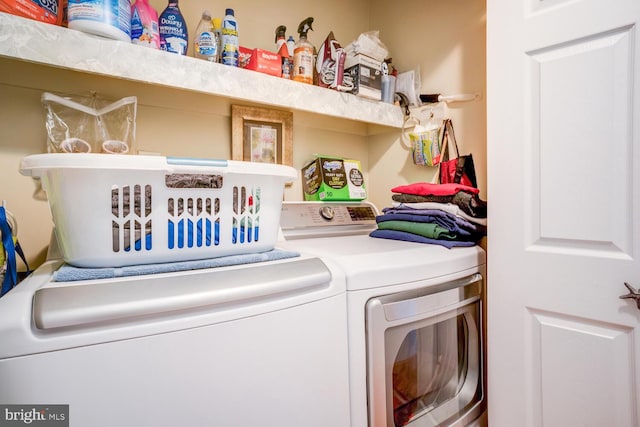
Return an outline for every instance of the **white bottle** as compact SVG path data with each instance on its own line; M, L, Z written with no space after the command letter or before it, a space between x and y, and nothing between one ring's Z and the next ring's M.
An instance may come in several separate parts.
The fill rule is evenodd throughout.
M290 35L286 42L288 49L290 58L293 58L295 46L295 39Z
M194 56L197 58L207 60L213 62L217 62L217 53L218 44L216 38L216 34L214 30L210 11L206 10L202 14L201 19L196 30L194 48Z
M225 14L222 25L222 57L221 62L226 65L238 67L239 57L239 49L238 28L236 19L234 15L234 10L230 8L227 8Z
M123 41L129 43L131 42L131 5L129 0L73 0L68 3L67 12L68 26L69 28L100 36ZM9 5L16 3L22 8L22 4L33 7L30 2L8 2ZM48 1L46 2L32 2L36 5L48 5L55 2ZM0 1L0 9L5 12L5 1ZM24 9L29 10L28 6Z

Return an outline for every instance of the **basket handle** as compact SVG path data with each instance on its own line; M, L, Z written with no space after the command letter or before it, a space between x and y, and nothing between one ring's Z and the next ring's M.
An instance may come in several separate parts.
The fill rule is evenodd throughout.
M228 167L228 161L221 159L209 159L195 158L173 157L167 157L166 159L167 163L171 165L192 166L198 166L221 167Z

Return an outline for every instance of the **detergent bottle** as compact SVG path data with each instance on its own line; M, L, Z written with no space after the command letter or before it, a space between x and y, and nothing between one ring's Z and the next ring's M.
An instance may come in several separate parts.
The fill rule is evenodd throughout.
M137 0L131 6L131 43L146 46L155 49L160 49L158 21L158 16L156 10L149 4L148 0Z
M234 10L228 7L222 22L222 64L238 67L239 65L239 49L238 26L237 21L234 15Z
M294 48L293 63L293 80L313 85L314 61L314 47L307 39L307 34L308 30L313 30L312 25L314 19L312 17L308 17L299 24L298 31L300 37Z
M197 58L207 60L211 62L217 62L217 57L218 53L217 51L218 45L210 12L208 10L204 10L196 30L194 45L194 56Z
M179 8L178 0L169 0L168 5L161 14L159 20L160 49L166 51L183 55L187 55L188 43L188 33L186 23Z
M128 0L69 0L67 10L67 16L69 28L100 36L131 43L131 6ZM26 2L18 1L9 1L8 5L22 6L24 10L31 12L32 8L37 9L41 6L46 8L57 2L51 1L30 1ZM0 1L0 10L4 10L3 8L5 1Z

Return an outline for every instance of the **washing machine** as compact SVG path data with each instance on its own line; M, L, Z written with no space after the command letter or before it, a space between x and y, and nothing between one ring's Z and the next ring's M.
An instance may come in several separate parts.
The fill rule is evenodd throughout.
M284 242L279 246L316 255L345 274L347 295L351 418L351 427L388 427L487 426L484 350L484 323L485 253L479 246L448 249L443 246L374 238L368 235L376 226L377 209L369 202L284 202L282 210L281 225Z
M342 270L333 270L318 257L301 254L292 258L226 267L95 280L54 282L54 273L63 263L58 259L49 260L0 300L0 412L15 421L32 421L44 416L58 416L59 425L80 427L145 426L290 426L350 426L345 281Z

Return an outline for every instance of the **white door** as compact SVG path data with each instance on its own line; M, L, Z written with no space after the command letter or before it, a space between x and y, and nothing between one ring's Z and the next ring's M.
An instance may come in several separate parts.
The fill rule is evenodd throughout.
M487 0L488 99L488 191L489 213L488 263L488 379L489 423L491 427L543 426L548 427L640 427L640 311L633 300L618 297L629 292L624 283L640 288L640 30L640 0Z

